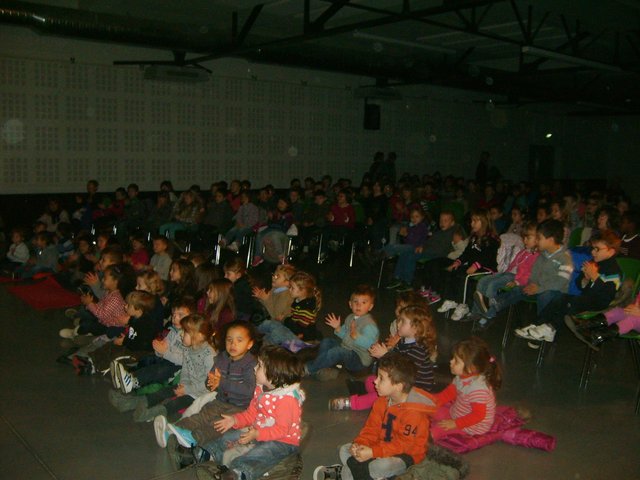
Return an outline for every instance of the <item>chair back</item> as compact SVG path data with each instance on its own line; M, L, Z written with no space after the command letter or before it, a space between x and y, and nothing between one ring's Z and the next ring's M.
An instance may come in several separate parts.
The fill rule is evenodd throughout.
M624 275L624 280L632 283L633 287L633 293L634 297L637 294L640 287L640 260L632 258L624 257L617 257L616 259L618 264Z
M581 240L583 228L582 227L578 227L573 230L570 235L568 243L568 247L571 248L581 245Z

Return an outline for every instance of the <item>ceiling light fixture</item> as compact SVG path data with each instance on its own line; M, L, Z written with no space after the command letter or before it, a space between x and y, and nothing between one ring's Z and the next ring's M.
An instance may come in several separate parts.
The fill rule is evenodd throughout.
M617 66L596 61L581 58L560 53L553 51L531 46L525 46L527 45L521 47L521 53L564 62L571 64L588 67L600 70L609 71L619 73L623 72L623 69Z
M402 40L369 34L360 32L356 30L351 34L355 38L370 40L390 44L397 45L429 51L448 54L454 54L458 52L453 49L442 47L423 44L415 42Z

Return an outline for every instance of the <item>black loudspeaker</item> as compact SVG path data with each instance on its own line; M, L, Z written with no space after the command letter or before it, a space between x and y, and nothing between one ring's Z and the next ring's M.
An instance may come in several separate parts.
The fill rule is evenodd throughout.
M373 104L365 104L364 117L364 129L369 130L380 130L381 114L381 110L379 105Z

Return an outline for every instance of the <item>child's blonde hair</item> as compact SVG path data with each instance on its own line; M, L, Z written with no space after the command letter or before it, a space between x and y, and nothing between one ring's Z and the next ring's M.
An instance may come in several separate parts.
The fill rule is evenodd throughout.
M321 309L322 301L322 297L321 292L318 288L314 277L308 273L300 271L293 275L290 279L291 286L295 284L300 290L305 291L306 298L313 296L316 301L316 313Z
M157 295L162 295L164 292L164 283L158 272L151 270L153 271L148 271L138 274L137 277L142 279L148 290L150 294Z
M206 320L204 316L197 314L192 314L183 318L180 322L183 331L190 334L193 337L197 333L201 333L205 339L206 342L213 347L213 338L214 330L210 323Z
M420 344L432 355L437 352L437 336L435 327L433 323L433 318L429 308L422 305L408 305L400 310L399 314L399 318L403 318L407 319L412 327L416 329L416 342Z
M126 296L125 302L137 310L141 310L145 313L150 312L154 308L156 299L154 295L146 291L134 290Z
M453 348L452 355L461 359L465 366L465 372L469 374L473 373L483 375L488 383L495 392L501 387L502 379L502 371L495 357L490 353L488 344L479 337L473 336L468 339L458 342Z
M274 273L276 273L280 274L288 281L292 280L291 279L297 271L295 267L293 265L289 264L279 264L276 268Z

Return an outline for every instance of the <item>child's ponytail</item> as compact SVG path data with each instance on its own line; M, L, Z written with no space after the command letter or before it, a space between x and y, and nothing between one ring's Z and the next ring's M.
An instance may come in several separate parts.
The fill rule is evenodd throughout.
M453 355L461 359L464 363L466 372L483 375L491 388L496 391L501 387L502 381L502 370L495 357L490 353L488 345L485 341L478 337L473 336L468 339L461 341L453 347Z

